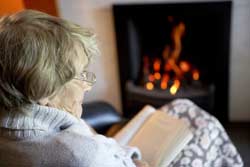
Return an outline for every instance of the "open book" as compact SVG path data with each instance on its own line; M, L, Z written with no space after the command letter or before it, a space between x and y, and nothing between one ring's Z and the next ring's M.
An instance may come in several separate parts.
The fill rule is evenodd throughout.
M122 145L127 145L134 146L139 148L142 154L142 158L149 163L150 167L165 167L169 165L191 139L193 135L188 126L184 121L175 118L162 111L156 109L151 106L147 105L122 129L116 134L114 138Z

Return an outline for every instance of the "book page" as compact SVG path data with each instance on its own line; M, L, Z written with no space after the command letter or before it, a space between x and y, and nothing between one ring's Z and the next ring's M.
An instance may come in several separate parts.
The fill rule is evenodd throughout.
M171 116L164 112L160 111L155 111L141 127L134 136L129 142L129 145L138 147L141 151L143 159L144 159L153 167L161 166L162 164L166 165L166 163L170 163L173 159L181 150L191 138L191 133L187 125L182 121Z
M136 114L129 122L129 123L124 126L114 137L117 141L119 144L123 145L127 145L128 143L131 139L137 132L144 123L156 110L155 108L149 105L146 105L143 109Z

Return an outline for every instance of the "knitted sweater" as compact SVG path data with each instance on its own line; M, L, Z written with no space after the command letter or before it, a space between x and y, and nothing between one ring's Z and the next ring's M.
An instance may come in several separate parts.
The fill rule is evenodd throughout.
M92 133L89 127L83 120L79 120L68 113L54 108L34 104L26 108L26 112L0 112L0 166L3 167L41 167L90 167L135 167L131 157L140 158L140 152L136 148L121 146L113 139L104 137L104 136Z

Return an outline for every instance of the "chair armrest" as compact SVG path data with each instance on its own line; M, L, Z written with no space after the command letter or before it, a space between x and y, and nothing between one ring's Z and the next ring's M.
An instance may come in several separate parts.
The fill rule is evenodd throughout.
M96 130L96 132L101 134L105 134L108 129L114 124L120 123L123 120L121 115L109 104L105 102L99 102L94 102L88 103L83 105L83 113L81 117L83 119L92 127Z

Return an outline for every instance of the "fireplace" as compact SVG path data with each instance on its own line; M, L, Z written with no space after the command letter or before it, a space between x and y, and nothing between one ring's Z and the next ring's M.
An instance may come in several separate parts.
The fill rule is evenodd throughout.
M122 93L122 98L124 115L131 118L144 104L149 104L158 107L176 98L189 98L203 108L212 114L224 123L228 121L228 83L229 61L230 28L231 14L231 1L221 2L193 3L148 4L138 4L124 5L118 4L113 6L118 53L120 81Z

